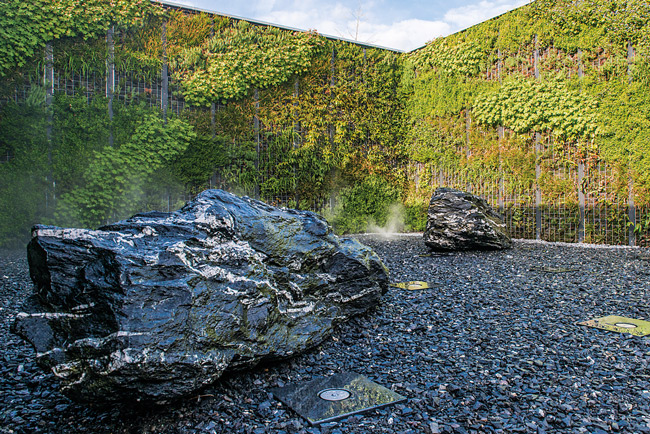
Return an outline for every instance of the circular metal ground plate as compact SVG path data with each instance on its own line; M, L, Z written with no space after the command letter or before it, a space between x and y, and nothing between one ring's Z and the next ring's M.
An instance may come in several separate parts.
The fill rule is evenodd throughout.
M619 322L615 323L615 326L629 329L635 328L639 327L636 324L623 322Z
M429 289L431 286L429 282L419 281L407 281L409 282L391 283L390 286L394 287L413 291L418 290Z
M344 389L331 388L329 389L325 389L318 392L318 397L324 400L329 401L340 401L350 398L351 394L348 390Z

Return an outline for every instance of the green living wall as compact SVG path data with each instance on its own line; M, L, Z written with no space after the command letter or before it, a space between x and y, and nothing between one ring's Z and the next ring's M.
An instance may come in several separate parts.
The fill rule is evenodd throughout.
M343 231L366 229L359 221L385 220L389 203L399 200L400 175L393 170L402 160L404 96L399 92L403 59L398 53L325 38L311 32L293 32L212 15L163 7L155 2L128 0L112 2L108 9L102 1L61 0L24 3L16 0L0 0L0 161L0 246L23 245L34 223L94 227L149 209L173 210L199 191L216 186L281 205L319 210L328 209L332 219ZM385 197L362 210L344 205L361 197Z
M643 0L591 0L576 2L565 0L538 0L528 5L448 37L435 40L405 57L405 85L411 89L407 110L410 119L409 154L415 161L408 195L424 201L430 190L417 188L422 178L430 181L426 184L446 182L449 178L438 173L454 173L455 183L475 190L505 212L523 237L538 237L554 240L625 243L636 238L645 242L648 225L646 209L649 200L650 142L650 4Z
M423 229L427 202L435 186L449 185L473 191L504 211L512 235L557 240L626 243L632 234L641 243L649 227L648 152L650 119L648 2L613 0L573 2L541 0L451 36L435 40L413 53L400 53L323 37L311 32L295 32L174 8L142 0L90 1L0 0L0 246L23 245L34 223L94 227L149 209L172 210L204 188L217 187L259 198L270 203L324 212L339 232L355 232L386 224L395 210L406 218L405 230Z

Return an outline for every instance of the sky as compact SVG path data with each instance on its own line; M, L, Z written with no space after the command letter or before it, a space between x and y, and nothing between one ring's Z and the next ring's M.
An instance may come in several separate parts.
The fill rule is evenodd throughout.
M326 0L169 0L175 3L221 13L304 30L315 30L322 34L356 40L366 43L407 51L423 46L429 41L441 36L446 36L528 3L530 0L457 0L451 3L439 0L416 0L410 1L388 0L352 0L348 1Z

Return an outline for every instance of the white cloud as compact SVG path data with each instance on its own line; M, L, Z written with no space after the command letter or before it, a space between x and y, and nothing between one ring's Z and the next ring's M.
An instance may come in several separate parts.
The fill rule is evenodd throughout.
M495 1L483 0L477 3L461 7L451 9L446 12L444 16L444 21L450 24L454 31L458 31L487 20L494 17L528 3L530 1L524 0L517 0L513 1L509 0L497 0Z
M396 17L389 12L394 2L383 0L328 0L252 0L246 3L221 0L175 0L187 4L196 4L205 7L211 7L218 11L279 25L305 30L315 30L322 34L350 39L356 39L362 42L408 51L420 47L432 39L461 30L525 4L530 0L478 0L473 4L450 9L445 13L430 19L410 18L392 22ZM407 5L399 4L402 18L409 13ZM411 17L418 16L416 11L410 11Z
M323 34L350 39L357 39L358 41L408 51L423 45L428 41L440 36L448 34L451 29L450 25L441 21L430 21L418 19L410 19L388 24L377 23L369 20L362 14L358 22L358 34L357 30L357 19L358 15L355 11L340 3L336 3L328 8L327 14L319 13L317 8L297 10L277 10L260 17L261 20L272 23L281 23L282 25L306 30L315 30Z
M300 7L281 8L263 13L259 15L261 20L290 27L307 30L316 30L321 33L337 36L349 36L344 34L347 30L347 22L354 14L353 10L339 3L332 5L328 5L326 13L323 13L323 7L316 7L311 2L307 1Z
M440 21L429 21L417 19L408 19L388 25L365 23L361 23L360 29L359 40L362 41L387 47L400 49L405 51L409 51L422 46L427 42L437 37L450 33L450 27L447 23Z

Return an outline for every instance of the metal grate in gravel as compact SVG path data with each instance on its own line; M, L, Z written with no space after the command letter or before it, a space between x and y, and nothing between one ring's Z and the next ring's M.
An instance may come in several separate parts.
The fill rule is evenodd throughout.
M413 291L418 290L428 289L433 287L433 284L429 282L419 281L408 281L404 282L393 283L389 285L396 288L409 290Z
M608 316L591 320L580 322L578 324L594 328L621 333L628 333L637 336L645 336L650 334L650 322L642 320L636 319L613 315Z
M334 421L367 411L381 408L406 401L405 397L370 380L362 375L354 373L341 373L330 377L320 378L304 383L296 383L272 390L273 395L279 400L309 422L312 426Z

